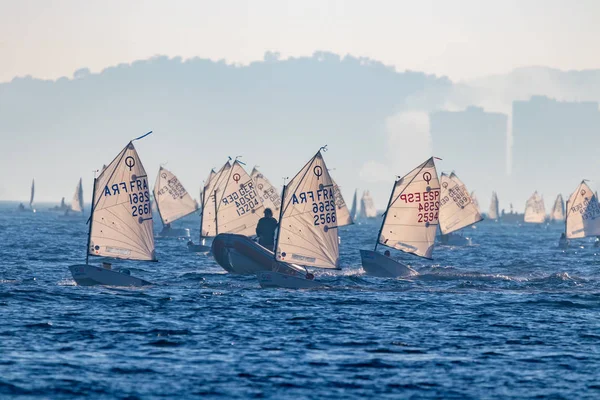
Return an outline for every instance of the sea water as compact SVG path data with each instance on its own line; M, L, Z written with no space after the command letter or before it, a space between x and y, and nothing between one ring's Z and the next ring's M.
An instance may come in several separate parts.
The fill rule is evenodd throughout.
M314 290L261 289L254 276L236 276L225 273L210 256L189 253L184 240L156 239L158 263L113 261L113 267L128 267L133 274L156 284L142 289L75 286L67 267L84 261L87 235L86 218L68 218L43 210L35 214L16 212L16 204L0 205L0 398L206 398L338 399L371 397L382 398L535 398L539 397L600 398L600 252L591 239L578 240L566 251L556 248L563 225L509 225L485 222L464 230L474 243L468 247L437 247L432 262L392 251L392 255L412 265L421 275L411 280L366 277L362 273L358 249L372 249L379 227L379 220L340 228L342 271L317 271L315 278L328 284L331 288ZM199 216L191 216L174 225L190 228L195 242L199 232Z

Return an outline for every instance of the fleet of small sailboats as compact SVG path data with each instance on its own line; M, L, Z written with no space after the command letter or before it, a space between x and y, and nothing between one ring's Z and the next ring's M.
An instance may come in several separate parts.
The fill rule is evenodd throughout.
M216 262L228 272L236 274L254 274L262 288L278 287L294 289L324 287L308 269L340 269L340 260L338 228L352 224L356 218L373 218L377 215L370 192L365 190L361 199L360 215L358 209L358 190L354 191L351 209L347 207L339 187L329 173L322 154L325 148L321 148L283 188L281 194L255 166L249 175L241 161L229 159L218 171L212 170L202 188L199 203L194 200L172 172L160 166L152 194L149 187L148 177L133 142L147 136L151 132L129 142L94 180L85 263L68 266L77 285L138 286L152 285L149 281L132 276L127 269L113 269L108 259L156 261L153 221L153 201L164 227L158 237L189 237L189 229L172 229L171 224L200 210L200 239L213 238L212 245L187 243L192 251L212 252ZM425 259L432 259L438 229L440 243L454 246L469 245L471 240L458 232L483 220L475 193L470 191L454 172L438 176L434 156L395 181L373 250L360 249L361 263L365 274L378 277L410 277L420 274L405 262L394 259L387 250L383 253L377 251L380 245ZM565 229L558 246L566 249L570 240L588 237L600 237L600 202L584 179L569 198L566 205L561 194L557 195L549 215L546 215L543 197L536 190L527 201L524 214L515 213L511 207L510 214L500 213L497 193L493 192L487 218L494 221L509 221L512 216L523 215L522 223L564 222ZM258 243L254 240L255 233L260 235L257 225L267 208L279 216L274 242ZM62 204L66 215L83 215L84 207L82 181L80 177L70 205ZM29 209L20 204L19 211L34 211L35 181L32 181ZM102 266L89 264L89 256L103 257Z

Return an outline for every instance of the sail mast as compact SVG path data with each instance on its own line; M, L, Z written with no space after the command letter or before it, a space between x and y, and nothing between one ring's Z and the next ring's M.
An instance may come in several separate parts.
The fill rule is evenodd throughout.
M95 195L96 189L96 182L97 178L95 177L93 182L92 201L92 206L90 212L90 216L88 222L89 222L88 237L86 251L86 266L89 262L89 252L91 241L91 236L93 220L94 204Z
M217 236L218 234L218 214L217 195L217 190L214 191L215 209L215 230Z
M281 221L283 214L283 202L280 208L279 218L278 223L278 228L274 249L274 257L276 261L277 259L277 248L281 231ZM285 197L286 186L284 183L282 191L282 201L284 201Z
M379 239L383 230L383 228L385 224L385 220L388 212L391 205L395 188L398 181L394 181L394 183L386 209L382 219L382 223L380 227L380 229L376 238L376 242L374 247L374 251L376 251L379 243Z

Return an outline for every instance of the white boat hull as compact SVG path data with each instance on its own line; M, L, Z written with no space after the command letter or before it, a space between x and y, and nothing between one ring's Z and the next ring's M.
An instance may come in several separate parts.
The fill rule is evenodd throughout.
M317 281L311 280L304 277L290 275L272 271L261 271L256 274L260 285L263 288L278 288L301 289L307 289L323 287L327 287L327 286Z
M142 279L134 277L125 273L87 264L85 264L68 266L76 283L80 286L91 286L95 285L116 286L142 286L151 285L151 283Z
M168 229L164 229L160 232L158 233L158 237L163 238L189 238L190 236L190 230L187 228L172 228Z
M367 275L378 277L409 277L418 275L418 272L407 265L398 262L377 252L366 250L360 250L362 265L363 269Z

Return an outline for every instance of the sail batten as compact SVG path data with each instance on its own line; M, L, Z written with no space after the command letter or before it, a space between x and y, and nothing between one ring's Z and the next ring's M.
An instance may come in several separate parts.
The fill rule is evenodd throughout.
M478 222L483 219L475 205L474 205L465 185L453 172L451 175L442 174L440 179L441 189L441 194L439 218L440 229L442 234L448 234Z
M101 256L124 259L156 261L153 232L152 209L150 202L150 190L146 173L134 145L130 142L119 154L102 172L94 183L94 197L92 203L92 216L88 254L95 256Z
M196 211L197 207L196 203L177 178L172 172L162 167L160 167L154 188L154 198L156 202L158 211L163 225L171 223L188 215Z
M526 203L526 207L524 217L524 222L531 223L545 223L545 208L543 199L536 190L532 196L528 199Z
M284 188L276 247L276 260L314 267L325 268L338 268L339 251L337 210L335 202L334 185L320 151L296 174L296 175Z
M434 160L430 158L394 183L390 201L384 217L377 243L425 258L431 258L434 246L436 232L439 219L440 197L440 187Z
M566 218L566 237L569 239L580 238L600 235L600 208L597 197L585 181L582 181L575 191L570 197L567 203Z

